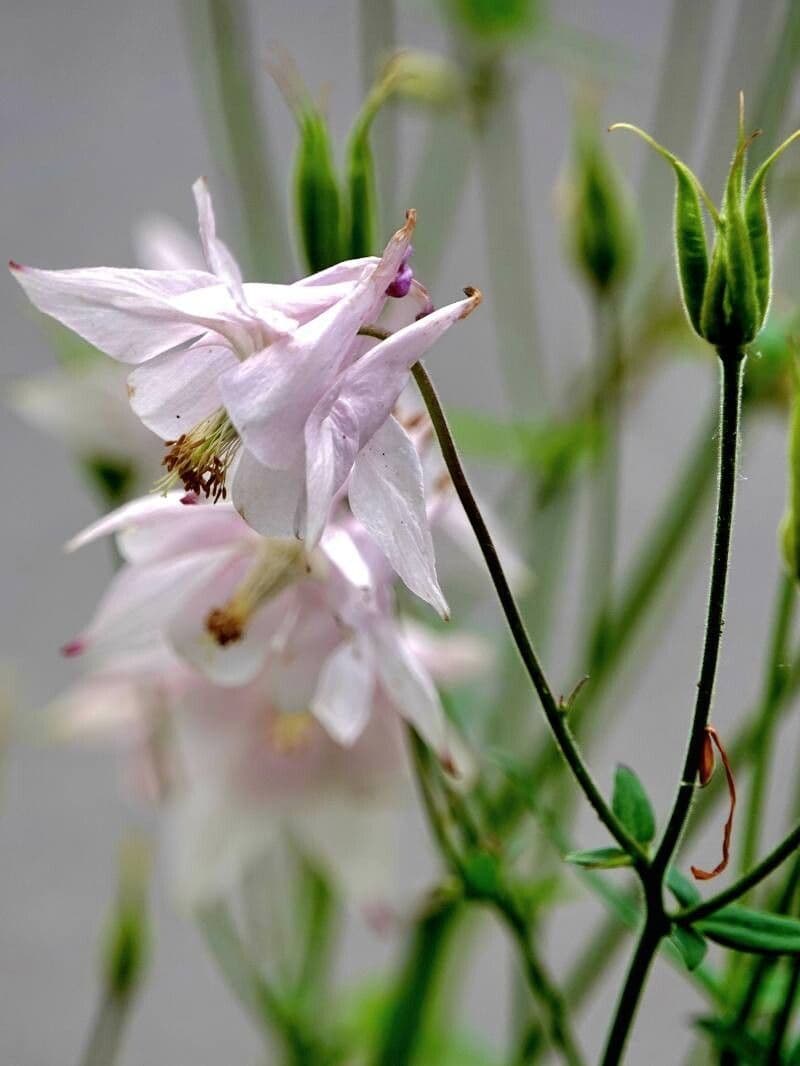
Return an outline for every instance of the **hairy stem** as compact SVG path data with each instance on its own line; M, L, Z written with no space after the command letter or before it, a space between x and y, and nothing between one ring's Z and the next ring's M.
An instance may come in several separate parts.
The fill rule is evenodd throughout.
M736 484L739 441L740 389L743 354L740 350L721 352L722 383L718 503L707 617L703 653L694 712L684 763L675 801L653 863L655 873L662 877L677 846L689 813L695 788L700 757L710 713L724 622L723 618L729 561Z
M495 546L468 482L443 410L433 385L423 366L418 362L411 370L427 408L453 485L477 539L514 641L532 684L538 696L554 738L576 780L598 817L621 847L629 854L639 870L646 869L649 863L641 848L617 819L597 786L576 745L563 712L554 696L528 636L526 628L502 567Z
M735 497L739 434L742 351L720 351L722 381L721 400L718 501L706 627L697 694L687 750L672 812L650 868L644 875L647 915L616 1010L607 1041L602 1066L614 1066L621 1062L650 967L661 940L669 930L669 923L664 914L662 895L663 879L678 843L688 815L695 787L701 751L710 712L721 641Z

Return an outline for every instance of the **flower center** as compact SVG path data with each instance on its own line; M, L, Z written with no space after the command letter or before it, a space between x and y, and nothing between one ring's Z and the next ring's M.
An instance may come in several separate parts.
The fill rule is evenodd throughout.
M155 490L165 494L182 482L186 490L211 499L216 503L227 496L226 480L227 472L240 447L239 435L224 409L220 409L175 440L165 441L167 451L161 463L168 472L156 483Z
M205 626L216 642L223 647L241 640L255 612L265 603L295 581L316 573L321 577L320 566L316 555L310 557L301 541L287 538L270 538L262 541L251 569L226 603L212 609L206 617Z
M291 755L307 747L311 740L313 735L315 720L309 711L302 712L279 712L267 722L266 730L268 742L273 751L280 755Z

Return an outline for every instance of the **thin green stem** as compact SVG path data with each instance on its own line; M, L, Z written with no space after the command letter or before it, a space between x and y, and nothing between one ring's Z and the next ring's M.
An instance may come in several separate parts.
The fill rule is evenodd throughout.
M771 852L747 873L738 879L725 889L699 904L681 911L674 915L675 920L683 924L691 924L711 915L720 909L736 901L771 874L775 870L800 846L800 824L798 824Z
M117 1060L121 1047L125 1026L128 1020L132 997L128 996L123 997L107 992L101 1002L85 1050L81 1059L81 1066L112 1066Z
M454 929L455 923L462 910L461 901L443 896L435 899L416 923L396 992L393 997L391 1013L383 1030L381 1043L374 1061L375 1066L402 1066L412 1061L427 1017L431 1008L431 992L442 969L444 952Z
M646 920L635 949L617 1005L616 1011L607 1038L601 1066L615 1066L622 1061L628 1038L633 1025L643 989L646 983L651 966L667 928L661 918L654 919L651 912Z
M710 711L721 641L735 497L739 435L742 353L738 351L720 353L722 381L721 396L718 503L704 644L697 695L683 770L670 817L650 869L643 876L646 897L647 915L617 1006L607 1040L603 1066L614 1066L621 1061L651 964L662 939L669 931L669 922L664 914L662 894L663 880L688 816Z
M538 696L554 738L576 780L598 817L621 847L630 855L638 870L646 870L649 862L642 849L617 819L596 784L575 743L565 717L552 691L528 636L527 631L486 524L468 482L443 410L433 385L423 366L418 362L411 370L428 411L453 485L477 539L514 641L532 684Z
M512 934L520 952L529 989L541 1010L543 1027L554 1049L558 1051L568 1066L581 1066L582 1059L570 1027L567 1010L559 990L533 945L528 921L511 892L501 883L482 891L478 891L473 878L469 877L459 849L452 838L447 817L440 811L431 781L431 759L424 742L410 727L408 732L414 769L429 826L445 860L469 899L486 904L493 908ZM416 988L412 989L413 996L403 986L398 1007L404 1020L403 1028L412 1027L410 1031L399 1032L392 1037L392 1047L404 1049L417 1038L414 1026L419 1026L422 1015L422 1003L416 999ZM430 978L429 972L437 960L435 955L423 962L423 974L412 971L414 983ZM405 1056L387 1057L384 1045L380 1066L401 1066L409 1060ZM413 1004L413 1013L408 1013Z
M534 948L529 924L510 898L494 900L494 906L515 940L523 966L528 985L542 1011L545 1030L553 1046L560 1051L565 1062L573 1066L579 1066L583 1061L582 1056L572 1033L565 1001Z
M653 862L654 874L663 878L687 820L696 786L699 763L710 713L724 622L723 618L729 561L736 484L739 436L741 383L743 353L739 350L720 353L722 374L718 504L704 645L693 718L682 772L673 808Z
M597 384L594 395L593 419L601 429L602 449L594 465L590 501L589 539L584 606L589 620L584 660L590 678L606 659L612 598L617 527L620 407L618 389L612 388L604 392L601 387L603 381L618 375L621 355L620 333L617 306L613 297L598 295L595 301L595 317L594 330L597 346L595 369Z
M604 656L597 664L570 715L576 732L581 732L584 722L597 726L597 704L623 659L624 654L665 584L677 561L690 532L703 512L714 471L714 450L711 445L718 416L716 412L711 420L704 419L687 461L676 479L674 488L648 534L642 549L622 583L617 603L610 612ZM550 746L543 747L532 763L531 775L540 781L557 766Z
M795 601L795 582L787 573L783 572L780 577L761 702L757 719L759 724L752 746L753 767L741 859L740 870L748 870L755 862L765 803L767 781L782 694L788 678L788 665L785 661Z

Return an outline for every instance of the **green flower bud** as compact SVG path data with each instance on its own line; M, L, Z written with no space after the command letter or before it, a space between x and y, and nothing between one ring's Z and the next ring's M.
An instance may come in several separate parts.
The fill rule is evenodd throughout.
M535 29L540 20L540 0L444 0L444 5L451 19L456 25L483 40L511 40L528 34Z
M148 961L150 946L150 930L147 909L147 887L150 865L149 849L141 840L130 840L124 844L121 855L117 899L108 922L102 944L102 976L105 988L117 998L124 998L132 994L140 983Z
M601 147L592 118L584 108L577 121L573 165L568 188L569 241L575 261L592 285L603 293L624 281L632 265L635 241L634 223L626 192L619 177Z
M765 195L766 176L777 158L800 133L793 134L758 168L748 188L745 174L747 152L757 132L747 137L744 132L743 103L741 97L738 138L720 210L716 208L698 179L687 166L640 129L621 122L610 129L625 128L637 133L671 164L677 177L675 217L676 256L682 297L691 328L721 351L739 351L754 340L764 324L770 304L771 280L771 253L769 223ZM709 266L702 206L704 205L715 227L715 241Z
M308 105L296 115L300 137L294 175L297 218L303 253L310 272L322 270L342 260L341 235L340 190L334 165L330 138L325 118L316 107Z

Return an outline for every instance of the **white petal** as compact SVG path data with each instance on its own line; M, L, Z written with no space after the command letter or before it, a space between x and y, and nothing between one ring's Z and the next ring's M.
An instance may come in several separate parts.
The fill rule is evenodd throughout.
M247 451L243 450L238 461L232 484L232 498L234 506L247 524L263 536L276 537L294 537L304 522L305 480L305 465L301 462L286 470L275 470L263 465Z
M205 269L202 252L195 238L189 235L185 229L168 216L155 213L149 213L140 219L134 227L133 240L136 259L146 269L166 270Z
M347 402L329 402L336 393L332 391L315 408L305 426L306 479L307 509L305 535L310 546L317 543L325 527L332 503L349 476L359 448L359 426Z
M132 409L146 426L164 439L173 439L192 428L221 407L221 399L216 381L223 371L239 363L230 348L220 346L194 345L190 348L163 354L150 360L132 372L128 379L128 393Z
M340 262L314 274L306 276L294 283L294 287L313 287L348 282L354 282L358 280L367 266L375 266L379 261L378 257L370 256Z
M432 605L443 618L448 618L448 608L437 580L433 545L426 514L421 464L415 448L405 431L394 418L390 417L356 458L349 485L349 499L354 514L376 541L392 566L410 590Z
M190 506L185 505L186 493L176 492L163 496L151 494L125 504L94 522L65 545L67 551L73 551L106 535L117 534L118 547L128 562L144 563L194 553L201 549L230 545L253 536L230 504L213 505L200 503Z
M177 559L171 558L143 566L127 566L118 571L105 593L86 632L79 641L90 652L107 656L115 652L125 652L160 643L165 625L177 614L196 590L213 583L214 575L229 561L230 549L220 548L191 553Z
M310 854L318 858L330 872L337 884L348 897L365 904L387 903L399 905L398 890L399 879L396 870L398 815L396 806L389 805L384 797L357 797L333 794L322 804L316 804L292 817L292 827Z
M371 633L376 645L376 660L381 681L387 696L399 713L417 729L420 734L441 758L450 758L447 746L448 726L438 693L430 677L403 643L393 623L388 621L373 626Z
M311 710L333 739L346 747L354 744L363 731L369 719L375 686L374 666L369 650L363 641L347 640L325 661L311 706Z
M480 302L480 295L476 293L466 299L437 310L399 331L377 345L348 369L341 379L336 404L347 404L358 421L362 447L387 419L407 382L411 367L454 323L467 316Z
M206 178L199 178L192 187L198 214L198 227L206 263L210 271L227 284L235 298L244 304L243 282L241 272L233 256L227 247L216 235L216 224L212 201Z
M215 574L214 581L195 589L194 594L184 600L179 611L175 612L168 625L167 634L171 646L182 659L216 684L224 686L238 686L246 684L258 674L267 655L269 636L278 626L283 609L278 598L256 613L247 626L242 637L223 646L215 638L207 628L206 621L211 610L223 606L229 600L237 586L245 577L252 564L252 558L244 554L229 559L227 566Z
M495 661L495 650L489 641L476 635L462 632L446 633L436 632L426 626L408 620L403 623L403 637L411 653L439 684L455 684L473 679L487 674Z
M41 311L53 317L107 354L124 362L136 364L190 341L203 333L205 328L189 317L176 311L171 301L184 293L219 284L213 275L199 271L150 271L134 269L94 268L51 271L16 265L11 270L33 304Z
M377 265L370 265L344 298L294 331L292 336L275 342L268 350L244 361L241 365L221 376L220 386L224 403L247 448L262 462L274 468L285 468L295 463L302 452L304 425L313 408L331 386L356 344L358 329L372 318L377 304L382 306L387 286L395 276L411 237L414 222L411 217L405 227L395 234Z
M280 822L270 817L270 809L263 804L249 804L223 790L200 783L187 790L171 804L166 830L169 844L168 851L172 867L171 878L178 903L190 910L213 903L218 899L227 897L240 886L246 870L276 844L279 834Z

